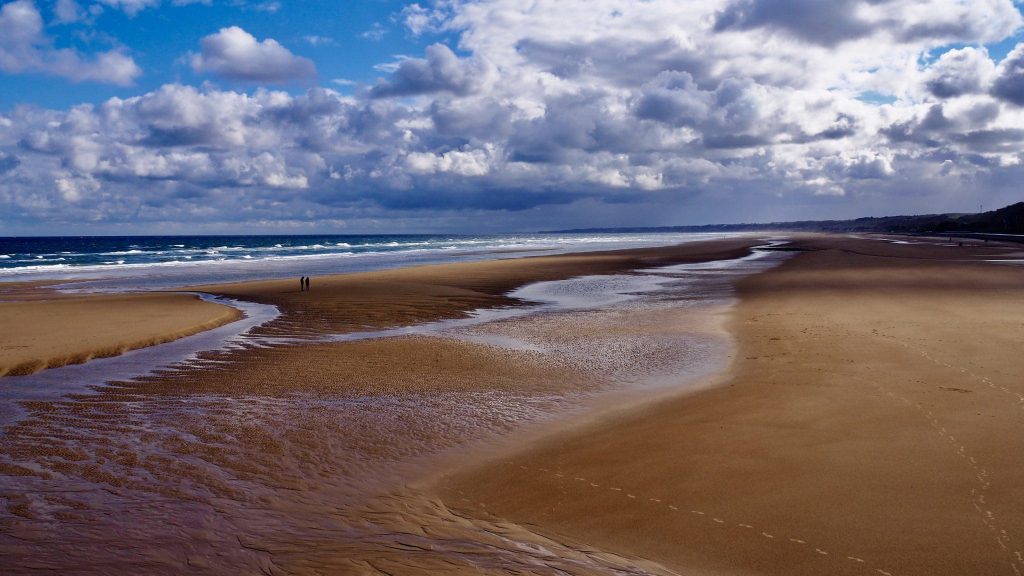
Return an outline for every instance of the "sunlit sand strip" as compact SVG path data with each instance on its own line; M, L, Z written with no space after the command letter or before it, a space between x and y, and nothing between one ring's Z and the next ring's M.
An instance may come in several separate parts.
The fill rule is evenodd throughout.
M973 473L977 486L971 489L971 500L984 525L991 530L1000 549L1008 554L1010 566L1015 575L1020 575L1024 562L1024 555L1015 545L1007 529L1002 527L986 500L986 496L992 485L991 473L968 451L966 446L950 433L940 420L932 411L877 382L872 382L873 386L881 392L915 410L926 419L939 436L943 438L958 457L964 460ZM877 333L876 336L886 339L916 353L935 364L968 376L975 381L1001 393L1014 396L1018 403L1024 403L1024 398L1004 387L995 385L989 378L978 375L966 368L958 367L934 356L925 350L889 335Z
M697 518L709 523L708 527L718 527L723 528L736 527L752 531L769 543L786 542L804 547L814 554L832 557L838 560L845 560L855 563L865 565L865 571L890 576L894 576L892 572L879 567L872 567L861 557L839 553L831 553L810 543L805 539L773 533L760 529L749 523L728 521L702 509L690 509L688 514L680 516L681 522L688 518ZM692 506L672 501L664 496L656 497L633 493L621 487L605 487L584 477L572 476L573 480L596 489L605 489L631 500L636 500L638 505L656 505L673 513L683 512ZM536 472L558 480L569 477L571 473L560 471L556 472L546 468L533 468L523 465L517 465L518 469L527 472ZM482 507L486 508L486 503L477 503Z
M0 390L0 430L24 415L24 411L18 406L18 402L55 400L67 394L87 391L90 387L116 380L128 380L154 374L159 371L195 361L203 351L222 350L261 344L258 340L248 341L247 334L254 328L271 321L279 315L274 306L197 294L204 301L222 304L239 311L240 317L236 321L168 342L125 352L116 356L93 359L86 363L63 366L24 376L3 377Z

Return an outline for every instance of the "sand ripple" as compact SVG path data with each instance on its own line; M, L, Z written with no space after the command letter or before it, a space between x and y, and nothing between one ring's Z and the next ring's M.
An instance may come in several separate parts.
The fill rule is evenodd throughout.
M414 481L433 471L507 447L527 425L549 423L577 415L608 391L672 384L707 373L726 360L716 307L706 304L728 296L725 282L698 291L681 275L668 277L675 289L616 302L612 307L523 317L440 335L348 342L258 342L208 354L173 369L132 381L95 386L94 392L23 404L28 416L0 435L0 553L15 574L57 569L63 573L230 574L380 573L409 574L444 572L562 574L668 574L661 566L543 535L484 513L469 517L422 493ZM280 321L268 334L294 336Z

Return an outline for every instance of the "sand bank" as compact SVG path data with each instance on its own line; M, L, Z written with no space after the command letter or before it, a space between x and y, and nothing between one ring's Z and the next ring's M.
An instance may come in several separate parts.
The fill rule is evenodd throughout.
M462 316L471 310L515 303L503 294L525 283L588 274L609 273L647 265L730 258L744 254L757 242L749 237L717 242L702 242L680 246L425 266L356 274L345 274L314 278L311 292L299 291L298 279L198 287L199 291L279 306L283 316L260 332L291 337L405 325L441 318ZM236 309L201 301L194 296L177 294L65 295L53 290L60 283L47 281L0 284L0 376L29 374L43 369L82 362L180 338L233 321L240 316Z
M305 334L311 335L393 327L446 318L461 317L476 309L517 304L506 293L527 283L561 279L590 274L608 274L642 267L737 258L749 253L751 247L763 243L760 239L750 236L684 244L675 246L482 261L478 262L420 266L380 271L313 278L310 292L300 291L298 279L201 286L195 290L241 299L276 305L282 310L282 317L265 329L263 333L293 336Z
M51 291L48 285L15 285L0 292L0 315L0 376L29 374L43 369L84 362L94 358L112 356L130 350L173 340L228 323L239 318L240 312L231 307L203 301L193 295L180 294L64 295Z
M777 269L744 280L730 326L739 347L736 359L716 387L553 436L529 449L450 476L435 489L458 514L514 522L557 540L584 542L599 549L655 561L683 574L875 575L1012 574L1024 568L1024 390L1020 377L1024 344L1024 269L976 262L1011 255L1012 248L893 244L877 239L810 237L797 242L804 251Z

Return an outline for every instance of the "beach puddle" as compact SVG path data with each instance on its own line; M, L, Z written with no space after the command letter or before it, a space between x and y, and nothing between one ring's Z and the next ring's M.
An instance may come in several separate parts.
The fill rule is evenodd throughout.
M580 417L611 395L645 397L652 391L677 390L715 372L727 362L731 344L719 325L737 277L776 264L785 254L760 252L734 261L674 266L609 276L592 276L527 286L513 294L533 305L479 312L470 318L398 329L306 340L300 344L268 339L221 333L216 351L191 343L144 360L140 355L59 376L38 396L22 396L3 379L0 389L18 399L23 415L9 423L0 439L0 554L14 572L274 574L363 573L413 574L445 572L563 574L664 574L661 566L542 536L485 514L467 518L413 487L424 475L525 441L525 432Z

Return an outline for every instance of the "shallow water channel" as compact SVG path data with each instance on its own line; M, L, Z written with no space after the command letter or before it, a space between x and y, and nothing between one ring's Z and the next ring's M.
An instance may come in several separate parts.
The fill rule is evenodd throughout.
M746 258L532 284L511 293L529 305L478 311L467 318L380 331L334 335L302 342L252 336L248 331L276 316L274 308L239 302L246 319L209 332L116 357L0 381L0 419L0 555L15 574L57 570L66 573L426 573L441 570L519 570L532 573L658 573L661 568L568 543L554 542L498 519L456 517L441 503L409 486L426 471L523 437L523 431L579 416L608 398L684 388L725 366L732 347L721 325L737 278L774 266L785 254L757 250ZM386 340L398 346L411 339L420 351L423 339L437 339L466 357L496 359L493 367L467 366L466 385L423 390L403 382L382 389L338 386L270 392L260 388L203 386L159 388L161 374L192 370L196 379L213 370L220 382L242 373L272 380L294 358L289 351L312 346L331 356ZM344 384L345 372L326 376ZM133 386L131 379L145 379L151 385Z

